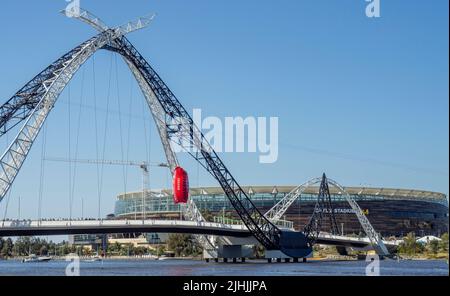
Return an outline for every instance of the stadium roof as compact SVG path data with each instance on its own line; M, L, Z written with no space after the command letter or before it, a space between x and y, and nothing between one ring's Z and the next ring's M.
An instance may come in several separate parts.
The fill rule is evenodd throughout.
M387 197L391 199L416 199L440 201L447 201L447 198L445 194L428 191L401 189L378 188L356 187L344 187L345 191L351 195ZM244 186L242 189L248 193L251 192L254 194L272 194L276 193L281 194L290 192L297 188L297 186ZM223 191L221 187L202 187L198 188L191 188L191 195L206 195L223 194ZM304 192L304 194L319 194L319 187L308 187ZM339 195L343 193L338 188L330 186L330 193L334 195ZM171 190L165 190L164 193L171 194Z
M447 196L441 193L426 191L406 189L372 188L366 187L344 187L345 191L351 195L361 196L376 197L403 200L420 200L433 201L442 203L447 202ZM257 194L285 194L291 192L299 186L243 186L242 189L250 195ZM221 187L199 187L195 188L190 188L190 192L192 196L207 195L223 195L224 193ZM306 189L303 193L306 194L318 194L319 190L318 186L314 186ZM339 195L343 193L338 188L330 186L330 193L333 195ZM165 189L159 191L163 193L163 194L172 195L172 189ZM133 192L129 192L130 195Z

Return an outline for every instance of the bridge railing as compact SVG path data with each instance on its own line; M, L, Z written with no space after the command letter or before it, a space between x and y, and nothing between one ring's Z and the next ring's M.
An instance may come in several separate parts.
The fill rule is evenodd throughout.
M40 228L63 227L78 227L115 226L142 226L140 225L149 226L157 226L161 225L168 226L178 226L199 227L218 228L216 227L234 229L243 229L246 227L241 224L227 224L208 222L195 221L177 220L66 220L62 219L60 220L16 220L2 221L0 228Z
M225 217L221 216L215 216L213 219L214 223L216 223L226 225L244 225L242 221L243 220L239 220ZM275 225L281 228L293 230L294 228L294 224L292 221L282 220L275 220L277 221L272 221Z

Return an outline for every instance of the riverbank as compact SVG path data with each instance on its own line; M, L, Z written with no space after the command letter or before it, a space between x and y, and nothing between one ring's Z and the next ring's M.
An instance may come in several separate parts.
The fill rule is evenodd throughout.
M439 253L437 254L421 254L415 255L399 254L400 258L407 260L447 260L447 262L449 258L449 254L447 253Z
M162 257L150 256L114 256L102 258L95 256L80 256L79 259L82 260L103 259L106 260L129 261L142 261L167 260L190 261L201 261L204 259L200 257L166 257L160 256ZM29 257L11 257L7 258L0 258L0 262L3 261L22 261ZM49 256L55 261L64 261L72 256L69 255L65 256Z
M367 265L366 261L354 261L308 260L308 263L274 263L270 264L265 260L251 260L244 263L232 264L216 263L212 262L208 263L201 260L111 260L107 259L100 262L80 261L80 276L337 276L365 276ZM448 276L448 264L442 260L404 260L400 261L394 260L383 260L380 264L380 275L385 276ZM0 261L0 275L15 276L64 276L69 263L64 260L29 264L25 264L15 260Z
M205 261L201 256L175 257L168 257L160 256L146 255L144 256L110 256L101 259L116 261L146 261L165 260L188 261ZM347 255L349 256L333 254L323 255L325 254L318 254L311 258L308 258L308 261L327 261L331 262L344 261L364 261L366 256ZM405 260L426 261L439 260L448 261L449 255L445 253L435 254L420 254L412 256L411 255L399 254L399 260ZM9 260L16 261L21 261L29 257L18 257L0 258L0 261L5 261ZM64 261L71 256L67 255L68 256L50 256L53 260L60 261ZM100 259L97 256L80 256L80 260L86 260ZM262 258L260 259L251 259L250 261L266 260Z

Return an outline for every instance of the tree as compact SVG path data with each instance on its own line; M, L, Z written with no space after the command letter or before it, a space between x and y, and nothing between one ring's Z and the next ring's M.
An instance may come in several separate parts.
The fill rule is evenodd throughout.
M159 245L157 248L156 252L156 256L160 256L164 254L166 251L166 247L163 245Z
M404 239L403 243L399 246L399 252L404 254L411 255L415 255L420 253L423 252L424 248L420 243L417 243L415 233L409 233Z
M449 235L450 234L446 233L442 235L441 239L442 239L439 245L439 247L442 252L447 252L448 254L449 248Z
M200 253L200 249L201 249L196 243L193 238L193 236L184 234L174 234L170 235L167 243L168 247L169 250L175 252L175 257L199 255L198 254Z
M9 238L5 241L4 241L2 245L3 245L1 250L0 255L3 258L7 258L12 257L14 244L13 245L13 241Z
M3 246L5 242L2 237L1 239L0 237L0 253L1 251L3 248ZM2 258L1 254L0 254L0 258Z
M257 244L254 248L253 250L253 254L255 258L264 258L265 256L265 249L261 244Z
M214 220L214 215L207 209L205 209L201 211L201 213L204 219L208 222L213 222Z
M14 252L15 256L27 256L35 253L31 249L31 238L29 237L21 237L17 239L14 245Z
M110 244L108 247L108 254L113 255L122 255L122 249L123 249L122 245L117 242L113 243L115 244Z
M44 246L41 246L40 251L41 252L39 252L41 256L47 256L48 254L48 247L46 245L42 245Z
M432 254L436 255L439 251L439 247L440 243L438 240L431 240L428 245L429 249L430 250Z
M148 253L148 249L145 247L139 246L141 247L135 247L133 251L134 253L134 255L139 256L143 256L147 254Z

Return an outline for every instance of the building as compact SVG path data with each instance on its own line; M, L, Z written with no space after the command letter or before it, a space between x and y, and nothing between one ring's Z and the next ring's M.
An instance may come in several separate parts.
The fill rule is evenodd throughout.
M425 191L397 189L349 187L345 189L359 204L376 230L386 237L391 236L403 236L411 232L419 236L432 235L439 236L448 231L448 201L446 195L439 193ZM134 192L118 195L115 207L115 215L117 219L142 219L142 214L151 219L180 219L182 215L182 210L180 206L173 203L171 190L162 190L158 192L153 192L143 201L141 192ZM191 188L190 193L201 211L207 211L215 216L227 215L238 219L233 208L220 187L207 187L203 188ZM316 203L318 192L318 187L312 187L305 190L300 199L295 202L286 213L283 219L294 222L295 229L301 230L309 221ZM336 188L330 187L331 196L338 226L344 234L359 234L363 231L355 215L341 193ZM295 186L249 186L244 188L256 206L264 213L270 209L286 195L293 190ZM329 226L325 220L324 231Z
M108 244L113 244L117 243L121 245L129 245L135 247L146 247L146 248L165 243L168 238L168 234L162 234L151 233L147 234L121 234L99 235L92 234L90 235L69 235L69 246L81 246L89 249L98 251L103 247L104 239L107 240Z

